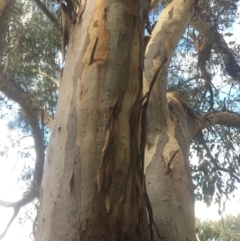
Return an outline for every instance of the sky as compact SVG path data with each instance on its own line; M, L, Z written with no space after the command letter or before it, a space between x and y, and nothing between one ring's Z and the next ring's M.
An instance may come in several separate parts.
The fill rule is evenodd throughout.
M23 166L30 163L31 160L26 160L20 158L18 153L19 147L14 147L9 151L7 156L0 156L0 200L9 201L11 202L19 200L22 196L25 189L24 185L18 179L21 174ZM24 209L20 211L18 216L12 224L7 234L3 240L6 241L25 241L32 240L28 237L31 231L32 223L29 219L25 222L27 223L19 224L20 218L25 216L25 211ZM18 138L18 133L12 130L8 129L3 120L0 119L0 128L1 132L0 137L0 153L4 146L6 141L10 138L14 139ZM0 207L0 235L5 228L7 223L10 219L13 213L13 208ZM33 142L30 140L25 140L28 145ZM21 143L21 148L24 148L24 143Z

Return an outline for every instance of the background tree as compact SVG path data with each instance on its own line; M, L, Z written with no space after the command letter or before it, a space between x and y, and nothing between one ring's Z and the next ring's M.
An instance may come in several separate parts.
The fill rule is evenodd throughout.
M239 224L240 226L240 215L236 216L228 216L225 218L221 220L217 221L212 221L206 220L208 221L203 221L197 220L196 225L198 229L198 236L201 241L209 241L213 240L218 241L236 241L240 239Z
M61 1L57 3L49 1L22 2L9 0L4 0L0 8L0 27L1 33L0 58L1 62L0 85L3 106L11 106L13 101L19 105L19 117L14 119L11 126L23 128L23 135L32 134L36 153L35 167L28 190L20 201L13 203L1 201L1 205L14 208L14 214L2 236L2 238L21 207L40 196L36 240L128 240L195 240L194 215L194 186L197 199L203 199L209 206L213 199L221 206L223 194L227 197L234 190L239 179L239 98L238 85L240 68L238 64L238 45L232 42L228 45L224 36L231 36L231 27L238 15L237 8L238 1L154 1L148 6L149 1L110 1L99 0L92 3L85 1ZM189 165L190 143L200 159L198 165ZM48 140L48 128L52 129L42 181L45 148ZM61 79L57 112L55 108L59 75ZM62 40L62 59L59 54L60 46L58 39L60 31ZM154 16L146 14L149 9L154 9ZM144 38L145 28L149 34ZM27 16L25 9L31 10ZM57 20L60 13L62 21Z

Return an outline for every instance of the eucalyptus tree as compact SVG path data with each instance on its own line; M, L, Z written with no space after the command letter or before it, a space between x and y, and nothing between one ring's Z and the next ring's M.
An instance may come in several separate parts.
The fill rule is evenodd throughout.
M39 13L31 2L15 4L29 4L33 6L28 19L22 18L23 25L29 33L29 38L16 33L15 42L13 36L21 24L14 25L15 10L11 22L10 17L15 0L4 0L5 4L0 10L0 25L2 42L0 47L1 59L4 63L1 68L0 89L6 97L18 103L30 128L34 140L36 153L36 163L31 186L23 199L15 203L1 202L0 204L14 208L14 218L22 206L39 196L40 204L36 225L36 240L195 240L194 207L194 187L197 199L203 199L209 205L213 199L221 204L223 194L227 197L235 188L239 173L239 86L238 44L231 42L227 43L225 36L233 35L231 27L237 18L237 1L197 1L193 0L153 1L141 0L131 1L107 0L87 1L72 1L68 0L56 2L34 0L45 15ZM57 39L59 24L62 43L62 59L64 68L60 72L60 80L59 94L56 111L54 109L58 71L62 64L56 62L60 58ZM45 159L44 130L44 124L51 128L51 135ZM190 144L199 158L198 165L189 164ZM22 60L18 60L14 54L22 40L23 46ZM41 27L34 25L36 16L41 17ZM9 28L11 39L7 34L7 27L10 21L10 26L17 26ZM62 17L60 23L56 19L57 13ZM49 20L52 24L49 28Z

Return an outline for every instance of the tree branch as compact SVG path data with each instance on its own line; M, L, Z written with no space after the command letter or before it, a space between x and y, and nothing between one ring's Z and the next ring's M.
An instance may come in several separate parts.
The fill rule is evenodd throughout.
M60 85L59 86L59 81L56 79L50 76L46 73L41 71L36 71L38 70L34 69L33 72L41 75L47 78L48 78L57 85L58 89Z
M205 40L201 43L203 44L205 49L210 48L214 48L217 52L221 54L227 73L232 77L236 77L240 76L240 67L237 62L231 50L228 46L222 35L218 32L216 28L215 28L209 23L205 21L195 18L190 23L191 26L198 31L203 38Z
M9 98L14 101L18 103L26 115L27 116L27 120L29 124L31 129L35 147L36 153L36 168L34 177L34 181L36 181L36 184L40 184L42 176L42 171L38 174L39 167L42 167L39 169L42 169L44 161L44 149L45 151L44 144L42 135L42 131L39 126L38 117L36 113L35 108L32 102L27 94L22 90L12 81L8 80L7 76L3 75L0 79L0 90Z
M14 207L14 212L5 229L1 235L0 236L0 240L2 240L5 236L9 228L14 220L18 214L20 210L20 207Z
M11 218L6 226L6 227L2 234L0 234L0 240L2 240L6 234L10 226L18 214L21 208L22 207L26 205L35 199L38 195L38 191L37 190L33 190L30 192L20 200L16 202L7 202L0 200L0 205L4 207L12 207L14 210L14 212Z
M151 11L152 10L159 4L160 0L150 0L148 11Z
M222 125L229 127L235 127L240 128L240 115L237 114L232 112L209 112L207 113L199 114L195 114L194 125L194 129L192 132L192 137L195 137L201 130L209 127L209 126L217 124Z
M196 36L194 32L189 32L189 34L193 41L195 48L198 53L198 66L200 70L205 83L203 87L202 85L199 89L204 89L206 90L204 95L203 98L205 98L205 95L207 91L209 91L210 97L210 106L209 110L213 109L213 94L212 87L211 76L206 67L208 61L210 57L212 44L211 37L212 36L200 36Z
M14 81L10 81L5 73L0 72L0 90L9 98L14 101L18 103L26 115L28 123L31 129L33 140L34 138L34 143L36 155L35 169L33 174L33 178L30 191L23 198L18 201L14 203L10 203L2 201L0 201L0 205L7 207L14 207L14 213L6 228L0 238L3 238L7 231L10 225L18 213L21 207L27 204L33 200L38 196L38 192L42 178L44 161L45 154L44 153L45 150L43 137L42 132L40 128L37 114L35 108L28 95L16 85Z
M34 0L38 6L49 19L54 25L59 33L60 33L60 25L58 21L55 17L48 9L42 1L38 0Z
M22 37L20 36L17 40L15 46L11 51L7 53L5 61L5 64L4 71L2 72L6 73L8 69L9 65L9 57L10 55L18 50L20 46Z
M27 116L27 120L30 126L32 134L34 141L36 156L35 168L31 187L30 191L22 198L16 202L8 202L0 201L0 205L7 207L12 207L14 210L13 216L12 216L3 232L0 236L0 239L3 239L7 232L11 224L18 214L22 206L24 206L34 200L38 196L38 192L42 178L44 159L45 154L44 153L45 150L43 137L42 132L39 125L38 117L40 109L36 113L35 108L28 95L12 81L9 80L7 75L8 63L9 54L17 50L20 42L20 38L19 38L16 45L12 51L7 55L4 70L2 67L0 70L0 90L9 98L18 103ZM2 63L4 47L5 45L5 39L11 14L16 0L3 0L0 4L0 63ZM51 119L46 115L45 113L46 118ZM52 17L49 14L48 17ZM59 32L59 26L58 29Z
M0 7L0 65L1 65L3 57L3 52L5 45L5 40L6 34L8 30L8 26L13 9L15 2L15 0L1 0Z

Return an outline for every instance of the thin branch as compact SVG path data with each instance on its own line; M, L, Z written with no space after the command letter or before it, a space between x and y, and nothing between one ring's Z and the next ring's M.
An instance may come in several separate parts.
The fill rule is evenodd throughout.
M213 92L212 87L211 76L206 67L207 63L210 58L211 50L212 46L212 42L210 37L208 36L200 36L202 37L201 39L199 34L199 36L196 36L194 32L189 32L189 34L193 41L195 48L198 53L198 66L201 72L201 74L204 80L205 84L203 87L206 90L204 96L203 94L203 98L205 98L206 92L209 91L210 97L210 106L209 110L212 110L213 108ZM202 88L201 86L200 90Z
M12 207L14 210L14 212L11 218L6 226L5 230L3 232L0 236L0 240L2 240L6 234L10 226L18 214L21 208L22 207L26 205L35 199L38 195L38 191L32 189L29 193L20 200L16 202L7 202L0 200L0 205L4 207Z
M190 23L190 24L193 28L197 30L204 39L204 45L215 49L216 51L217 52L221 54L223 61L225 65L226 71L231 77L236 77L240 76L240 67L231 51L223 37L217 30L217 29L212 26L209 22L195 18Z
M13 53L17 51L20 45L22 37L21 36L17 39L15 47L6 55L5 66L3 72L6 73L8 69L9 65L9 56Z
M205 140L201 141L201 143L206 151L208 155L209 156L211 161L214 165L216 169L217 170L222 171L228 173L231 177L235 179L240 183L240 178L237 177L237 175L234 175L236 174L227 168L224 168L220 166L219 166L217 162L213 157L210 150L209 149L205 141L203 141Z
M36 234L36 231L38 219L38 212L37 214L34 221L33 220L32 228L33 232L32 233L35 241Z
M54 83L55 83L58 88L59 88L60 84L59 85L59 80L58 80L55 78L50 76L46 73L41 71L39 71L35 69L33 69L32 72L39 74L49 79Z
M38 0L34 0L38 6L49 19L54 25L59 33L60 33L60 25L58 21L55 17L48 9L42 1Z
M0 236L0 240L2 240L5 236L10 226L18 214L20 210L21 207L15 207L14 210L14 212L5 229L3 232Z
M186 80L182 80L184 81L183 85L184 85L194 80L201 79L203 79L203 76L195 76Z

